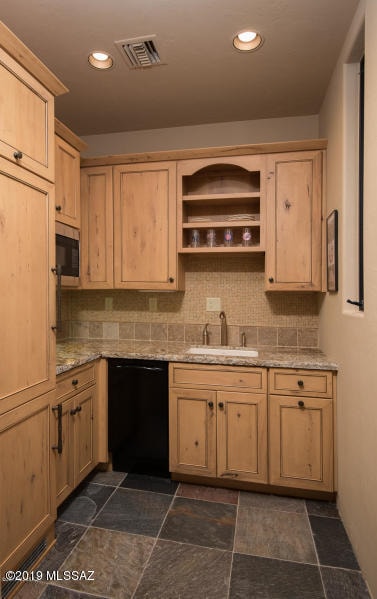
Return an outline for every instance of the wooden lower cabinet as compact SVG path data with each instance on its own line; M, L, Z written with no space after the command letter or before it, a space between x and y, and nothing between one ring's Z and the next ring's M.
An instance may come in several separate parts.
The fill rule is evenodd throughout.
M55 392L51 392L34 399L0 416L0 454L3 458L0 473L0 528L1 532L0 555L0 566L2 576L7 569L15 570L31 552L35 547L41 545L41 554L49 543L43 541L43 537L52 526L56 516L56 504L53 489L53 473L52 469L53 457L50 440L50 414Z
M192 366L185 364L170 364L170 381L184 380L187 386L170 388L170 471L188 474L259 482L267 482L267 441L266 428L267 406L266 390L262 369L223 368L216 366ZM249 376L251 380L261 381L260 393L254 391L250 392L244 385ZM206 376L209 389L194 388L203 386ZM191 375L192 387L188 386ZM242 390L237 390L237 384L241 386Z
M268 484L270 489L282 487L290 489L330 493L334 492L334 423L335 377L331 371L286 369L275 369L172 363L170 367L170 469L173 473L255 483ZM269 392L267 401L267 371Z
M57 504L60 505L70 494L75 488L101 460L98 441L101 436L107 446L106 435L99 430L107 427L106 413L102 410L102 405L106 400L106 388L104 384L97 384L98 378L98 369L106 364L104 359L97 363L74 369L57 377L57 399L53 409L53 415L55 435L55 471ZM100 378L105 384L105 376ZM103 413L103 418L98 417Z

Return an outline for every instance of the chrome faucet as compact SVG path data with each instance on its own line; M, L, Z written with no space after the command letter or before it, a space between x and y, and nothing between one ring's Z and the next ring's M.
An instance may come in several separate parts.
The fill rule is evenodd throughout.
M209 339L209 333L208 329L209 323L206 323L203 330L202 335L202 341L203 345L208 345Z
M220 321L221 319L220 339L220 344L223 345L227 345L228 341L227 336L227 326L225 312L221 311L219 315Z
M241 334L241 345L242 347L246 347L246 334L247 333L243 332Z

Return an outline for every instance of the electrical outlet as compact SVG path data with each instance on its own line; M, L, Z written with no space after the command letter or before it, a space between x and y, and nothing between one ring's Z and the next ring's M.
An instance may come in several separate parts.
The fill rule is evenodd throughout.
M106 311L110 311L113 310L113 298L111 297L105 297L105 309Z
M221 311L221 299L219 298L206 298L206 311L213 311L218 312L216 311Z
M149 299L149 311L152 312L156 312L158 308L157 307L157 298L153 297L152 297L150 298Z

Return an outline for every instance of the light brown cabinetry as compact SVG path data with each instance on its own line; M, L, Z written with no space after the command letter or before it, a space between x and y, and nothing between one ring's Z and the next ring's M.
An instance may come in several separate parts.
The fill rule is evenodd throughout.
M54 449L55 457L54 461L57 505L61 503L99 462L106 462L108 458L107 441L107 364L106 360L98 360L87 365L73 369L57 377L56 399L53 407Z
M269 441L270 479L271 484L297 488L332 492L334 488L334 454L333 377L332 372L279 369L271 369L269 373Z
M266 394L267 384L266 370L261 369L182 364L174 364L169 365L170 387L169 403L170 415L170 468L171 472L244 481L267 482L267 441L266 428L267 406Z
M1 98L0 123L0 154L8 160L53 182L54 178L54 130L53 126L54 106L54 96L26 70L0 47L0 94Z
M176 162L153 162L148 164L116 166L113 170L114 182L114 284L116 288L135 289L175 290L180 288L180 275L178 268L176 245Z
M265 270L266 276L266 290L287 291L320 291L322 287L322 169L323 152L318 151L277 154L269 156L267 164L268 177L267 192L267 237Z
M229 157L208 158L179 161L177 166L178 186L178 217L177 221L178 249L179 253L238 253L264 251L265 247L265 187L266 181L265 156L233 156ZM196 231L196 242L193 238L193 231Z
M81 168L81 286L85 289L110 289L114 287L113 256L113 189L112 166L100 167Z

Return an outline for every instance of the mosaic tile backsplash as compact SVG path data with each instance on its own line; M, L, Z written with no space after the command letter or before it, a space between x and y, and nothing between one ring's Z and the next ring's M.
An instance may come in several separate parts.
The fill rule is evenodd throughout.
M316 293L264 292L264 257L258 254L250 257L193 256L187 255L185 266L185 291L160 293L122 290L90 291L64 291L63 296L63 315L64 327L62 337L97 339L127 339L181 341L201 343L204 323L209 323L210 344L215 345L220 343L220 327L219 312L206 312L206 298L219 298L227 319L229 345L240 345L240 334L245 331L248 346L256 345L304 347L318 347L318 330L321 295ZM157 301L157 312L149 311L149 300L153 296Z

